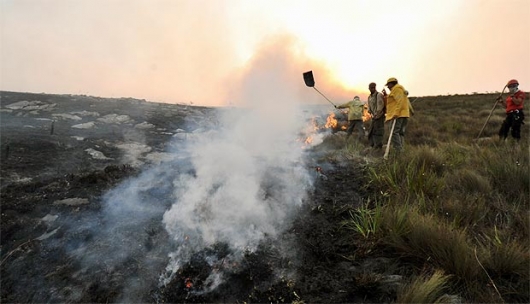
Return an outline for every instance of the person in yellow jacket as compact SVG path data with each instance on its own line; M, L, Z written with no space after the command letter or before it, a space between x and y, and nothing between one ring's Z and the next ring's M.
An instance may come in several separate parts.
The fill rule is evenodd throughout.
M391 138L391 144L397 152L402 152L404 148L404 138L409 116L410 118L410 103L407 92L403 86L399 84L396 78L392 77L387 80L386 86L390 89L390 93L387 98L386 113L386 117L385 121L395 123L392 134L390 134Z
M338 106L334 107L338 109L346 108L349 110L348 115L348 120L349 124L347 130L347 138L352 134L354 129L358 129L358 139L360 140L364 137L364 133L362 117L363 117L364 104L360 100L359 96L355 96L353 100Z

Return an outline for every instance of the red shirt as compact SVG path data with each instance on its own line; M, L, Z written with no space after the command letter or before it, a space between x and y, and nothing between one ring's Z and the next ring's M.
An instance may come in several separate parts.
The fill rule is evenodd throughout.
M513 95L516 99L521 100L521 103L518 105L514 103L512 96L508 96L506 99L506 112L508 113L514 110L522 110L523 108L524 101L525 97L525 93L523 91L519 90Z

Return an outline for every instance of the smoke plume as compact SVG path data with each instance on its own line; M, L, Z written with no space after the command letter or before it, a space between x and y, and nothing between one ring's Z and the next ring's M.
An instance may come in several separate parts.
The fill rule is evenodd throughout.
M274 238L289 225L291 217L302 203L312 181L304 164L303 152L296 137L305 122L301 118L300 97L292 86L289 78L295 70L284 53L265 53L243 74L241 85L235 91L234 98L243 109L221 111L219 129L199 138L187 147L187 153L190 157L194 169L192 174L178 176L174 181L175 189L173 206L164 214L165 228L179 247L172 255L163 282L167 283L183 264L189 261L192 254L220 243L226 244L231 251L230 259L237 261L244 252L253 252L264 238ZM220 273L212 273L218 282Z

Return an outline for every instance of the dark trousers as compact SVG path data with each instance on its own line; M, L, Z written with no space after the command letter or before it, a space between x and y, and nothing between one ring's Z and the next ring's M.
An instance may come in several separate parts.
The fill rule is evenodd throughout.
M384 130L384 125L385 117L383 116L377 119L372 119L371 123L370 130L368 137L369 137L370 145L375 148L382 148L383 144Z
M357 129L358 131L358 136L359 140L363 138L364 136L363 121L361 120L349 120L349 124L346 133L347 131L347 137L348 137L353 133L354 129Z
M506 118L503 122L499 131L499 137L502 139L506 139L511 128L511 134L514 139L520 140L521 136L520 131L521 133L521 125L525 123L523 122L524 118L524 114L522 110L515 110L506 114Z
M406 117L400 117L395 119L395 124L393 132L391 135L392 136L391 140L391 144L395 151L398 152L402 152L404 149L404 138L408 122L408 118ZM390 129L394 122L390 120Z

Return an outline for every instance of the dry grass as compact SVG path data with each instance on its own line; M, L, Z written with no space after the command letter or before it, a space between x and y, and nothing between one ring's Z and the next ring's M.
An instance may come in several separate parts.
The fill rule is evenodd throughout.
M466 167L452 172L445 177L447 187L455 191L463 193L461 194L478 193L488 193L492 191L492 186L490 183L489 179L478 172L475 169Z
M397 303L451 303L452 298L448 297L444 292L448 286L449 276L444 275L442 271L436 271L430 276L423 275L415 277L412 281L400 289L397 296Z
M383 242L405 255L418 258L427 261L449 273L464 281L473 281L480 275L479 266L474 260L472 246L465 231L456 227L445 221L439 219L435 216L430 214L422 214L417 208L410 208L405 205L399 205L392 208L386 208L383 212L382 226Z
M380 203L373 206L364 206L341 224L352 229L362 238L369 238L374 248L392 252L403 259L404 267L420 270L414 279L397 293L397 302L419 302L438 303L456 301L444 293L458 295L464 302L530 302L530 246L528 241L530 226L530 173L529 158L530 120L523 127L521 141L516 144L512 139L501 143L496 136L504 117L503 109L497 107L486 125L479 141L477 136L492 108L496 94L477 94L466 96L442 96L422 98L414 104L416 114L409 121L405 152L385 162L381 161L371 162L367 172L369 199ZM426 266L433 275L425 276Z

